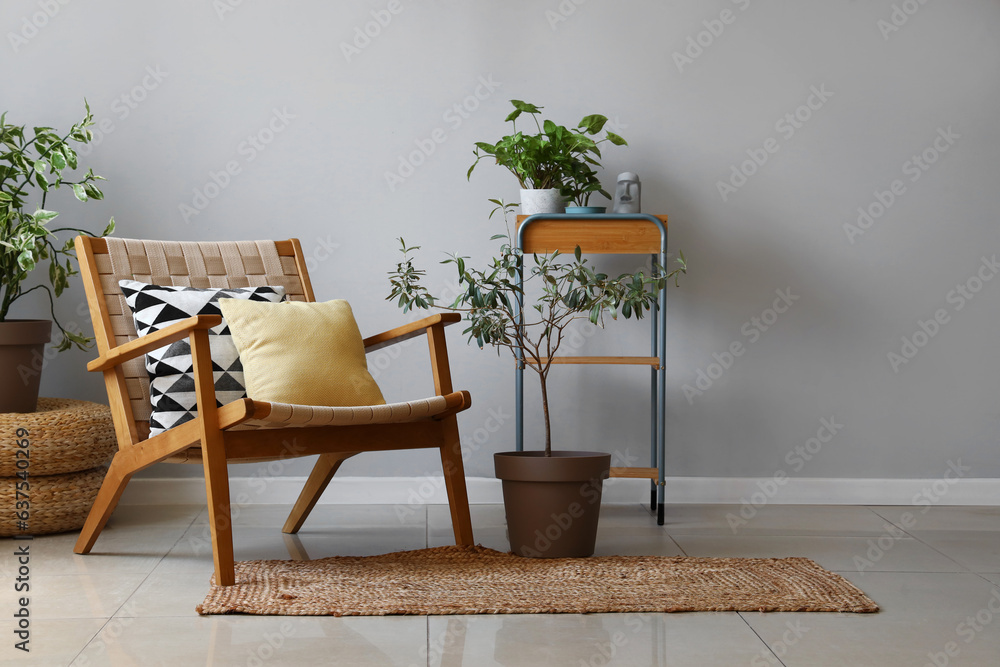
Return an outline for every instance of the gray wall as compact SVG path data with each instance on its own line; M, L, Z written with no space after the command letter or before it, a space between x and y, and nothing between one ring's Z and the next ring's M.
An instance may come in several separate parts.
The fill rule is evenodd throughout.
M82 206L62 201L63 221L97 229L113 213L122 236L196 240L300 237L319 297L351 300L364 333L390 328L406 318L384 299L399 235L421 246L432 285L443 289L449 276L436 262L446 250L486 258L499 224L487 221L488 197L517 198L516 182L505 172L486 164L465 182L473 141L499 138L511 97L532 101L566 124L592 112L607 114L631 146L606 151L604 181L631 169L644 179L644 211L669 214L671 249L684 249L692 271L669 301L669 474L688 476L769 476L780 470L803 477L937 477L956 459L982 478L1000 475L996 443L998 362L993 337L1000 319L1000 280L978 282L998 269L980 266L1000 250L997 224L1000 90L1000 3L986 0L955 2L851 2L728 0L708 2L391 2L346 2L235 0L163 2L5 0L0 8L3 29L1 105L14 121L65 127L80 117L85 96L105 128L87 162L108 178L105 202ZM637 369L558 368L552 373L556 445L605 448L633 461L647 455L647 373ZM492 475L491 452L512 448L512 373L509 359L467 346L456 326L450 336L456 386L471 390L476 405L462 416L470 475ZM407 346L402 356L369 358L390 400L429 393L425 347ZM43 394L104 400L100 379L84 372L87 354L72 352L56 357L46 368ZM350 461L348 474L430 474L440 469L430 453L409 453ZM645 326L627 322L579 339L586 353L624 354L645 349ZM386 177L439 127L444 141L401 182L389 187ZM79 285L58 306L65 320L86 322ZM374 16L392 19L354 53L344 50ZM891 203L878 218L858 226L859 206L879 214L879 198ZM238 172L218 191L209 184L230 163ZM795 297L784 313L770 312L780 289ZM612 271L632 269L636 260L597 258ZM150 476L183 475L178 466L157 466ZM259 151L245 142L253 134L269 142ZM21 315L39 314L42 303L23 304ZM528 432L539 434L540 416L533 410ZM737 342L743 353L729 362L724 353ZM205 207L186 221L181 205ZM843 425L830 436L820 419ZM284 471L304 475L304 461ZM925 170L911 161L926 151ZM923 346L904 350L903 337Z

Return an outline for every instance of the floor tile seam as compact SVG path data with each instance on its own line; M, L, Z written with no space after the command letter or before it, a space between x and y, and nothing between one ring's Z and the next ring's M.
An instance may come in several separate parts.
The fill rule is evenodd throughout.
M95 641L108 626L114 618L112 615L111 617L106 618L104 622L84 644L82 648L66 663L67 667L71 667L84 653L89 646Z
M426 652L425 663L425 667L430 667L431 654L430 647L430 615L425 615L425 646Z
M915 540L962 568L963 573L964 572L974 573L973 569L963 564L954 558L918 536L914 533L907 530L890 521L894 525L898 527L903 532L910 536L910 538Z
M967 575L980 576L979 573L966 570L958 571L911 571L889 570L867 570L863 571L825 568L830 572L837 574L859 574L863 575L872 574L878 575L887 574L929 575Z
M156 562L150 570L144 574L142 579L138 584L112 614L110 618L135 618L131 616L118 616L119 612L126 607L142 587L150 578L155 570L181 541L190 529L194 521L194 517L189 524L159 557ZM214 550L214 543L211 548ZM195 518L201 514L199 512Z
M744 612L736 612L738 617L746 624L749 629L760 641L767 650L782 667L787 667L783 661L779 658L771 647L750 623L748 619L744 616Z
M671 532L666 533L672 537L690 538L697 537L758 538L808 538L831 539L868 539L884 535L886 531L874 532L866 534L813 534L801 533L739 532L734 534L730 532L701 532L697 533ZM909 535L906 539L918 540L919 538Z

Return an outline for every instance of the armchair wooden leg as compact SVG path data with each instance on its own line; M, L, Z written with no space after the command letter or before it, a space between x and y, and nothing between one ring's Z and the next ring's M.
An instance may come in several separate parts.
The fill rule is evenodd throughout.
M441 458L456 544L464 546L474 546L474 541L459 434L456 417L452 416L442 422L444 442L440 449Z
M283 533L293 534L298 532L344 460L356 454L356 452L349 453L333 453L323 454L319 456L310 475L282 529Z
M216 585L230 586L235 584L235 570L229 481L224 433L219 429L219 418L215 395L214 378L207 330L202 329L191 332L191 344L196 390L199 425L215 571Z
M216 448L204 447L203 457L208 503L209 522L211 533L214 564L217 585L228 586L235 584L235 569L229 482L225 453L221 441Z
M73 551L78 554L86 554L90 552L116 506L133 473L123 471L121 454L116 454L104 479L76 543Z

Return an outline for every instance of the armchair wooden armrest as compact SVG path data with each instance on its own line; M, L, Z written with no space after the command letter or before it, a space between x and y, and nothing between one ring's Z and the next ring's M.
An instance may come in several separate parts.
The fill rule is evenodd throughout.
M438 313L422 319L366 338L363 342L367 353L425 334L431 328L437 326L442 327L461 321L461 315L457 313Z
M188 337L192 331L200 329L209 329L218 325L223 321L220 315L197 315L113 348L102 354L96 359L88 363L87 367L89 371L105 371L160 347Z

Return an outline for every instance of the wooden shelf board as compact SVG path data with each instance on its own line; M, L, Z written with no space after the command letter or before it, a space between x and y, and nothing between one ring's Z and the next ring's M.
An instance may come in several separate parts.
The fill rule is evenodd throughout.
M551 359L552 365L642 365L649 366L655 369L659 369L659 357L653 357L621 356L615 357L588 356L562 356ZM533 359L526 358L525 362L530 365L537 365ZM548 361L548 357L541 357L542 365Z
M655 480L658 479L658 468L632 467L612 467L610 470L610 476L614 478L624 478L647 479Z
M539 220L532 223L525 234L523 251L531 253L549 253L557 250L562 253L572 254L578 245L583 253L594 254L658 254L660 250L660 231L656 225L646 220L589 219L585 217L567 217L559 220ZM656 215L662 222L666 227L668 216ZM518 227L527 216L518 215L517 221Z

